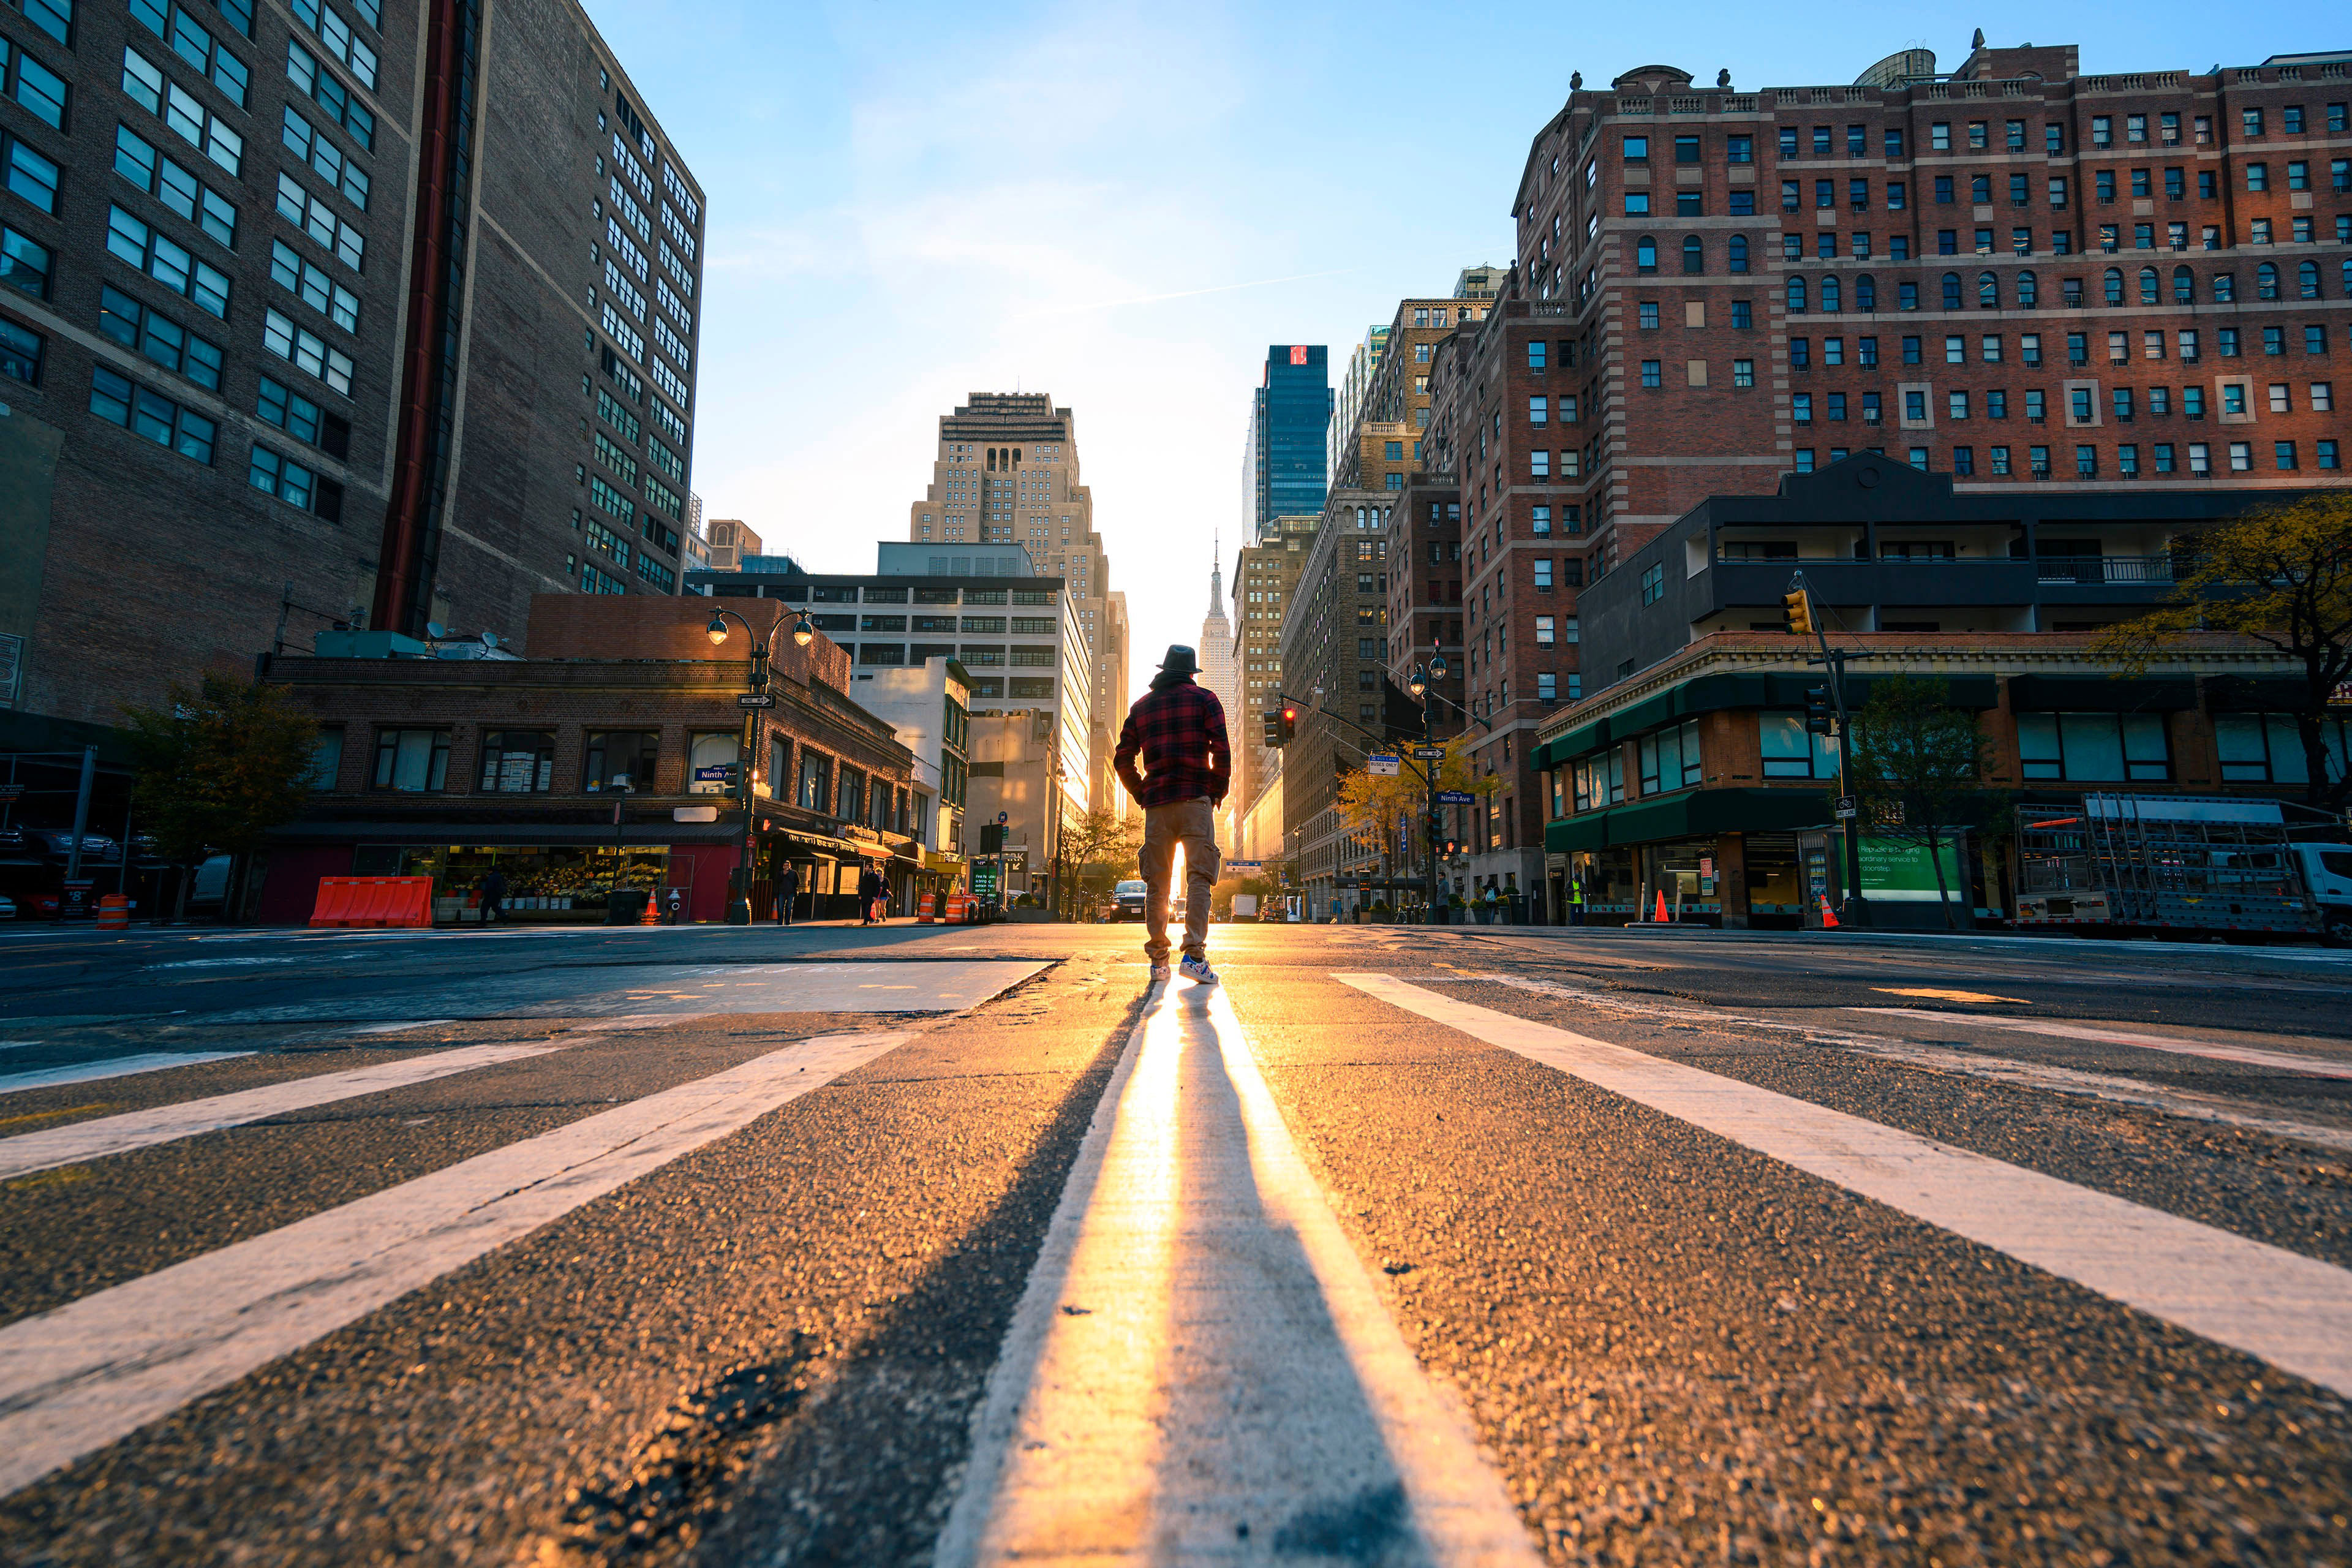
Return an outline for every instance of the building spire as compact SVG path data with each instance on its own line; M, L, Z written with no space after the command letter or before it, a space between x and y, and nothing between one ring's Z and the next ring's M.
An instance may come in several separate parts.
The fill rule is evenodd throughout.
M1208 613L1212 618L1223 614L1221 555L1221 532L1213 533L1212 580Z

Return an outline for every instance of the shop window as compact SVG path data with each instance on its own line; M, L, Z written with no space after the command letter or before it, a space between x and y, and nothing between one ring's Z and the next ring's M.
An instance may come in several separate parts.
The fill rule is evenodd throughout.
M482 741L479 791L483 793L541 793L551 789L554 744L552 732L539 731L487 731Z
M659 737L656 731L616 731L587 732L583 789L591 794L624 785L638 793L649 793L655 786Z
M2020 713L2017 728L2024 779L2076 782L2162 782L2170 777L2168 750L2164 722L2159 714Z
M380 730L373 786L377 789L410 793L436 793L445 788L450 731L445 729Z
M692 736L689 744L688 794L718 795L730 793L730 773L740 762L740 733L735 731L698 732Z

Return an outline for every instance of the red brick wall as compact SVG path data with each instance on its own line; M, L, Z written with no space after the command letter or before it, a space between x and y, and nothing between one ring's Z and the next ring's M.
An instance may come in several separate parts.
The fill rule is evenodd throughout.
M741 661L748 658L751 639L730 618L726 644L714 647L706 632L715 611L724 608L763 628L782 606L761 600L722 602L701 597L550 594L532 595L525 646L533 659L643 659ZM851 674L848 654L822 633L803 650L789 636L794 616L786 610L771 640L771 666L776 674L804 682L813 679L843 692L849 689Z

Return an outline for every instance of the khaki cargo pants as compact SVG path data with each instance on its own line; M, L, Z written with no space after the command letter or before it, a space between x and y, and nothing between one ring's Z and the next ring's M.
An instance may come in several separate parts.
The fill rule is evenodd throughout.
M1183 846L1187 874L1187 904L1183 952L1204 956L1211 910L1212 889L1220 868L1220 853L1213 838L1213 805L1208 797L1202 796L1145 808L1145 833L1139 858L1146 887L1147 957L1155 965L1166 963L1171 948L1168 933L1169 898L1176 847Z

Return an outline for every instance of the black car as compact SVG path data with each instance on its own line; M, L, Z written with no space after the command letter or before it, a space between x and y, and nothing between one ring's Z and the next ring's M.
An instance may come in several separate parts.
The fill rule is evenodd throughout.
M1110 910L1110 919L1115 921L1135 921L1139 922L1145 921L1149 885L1140 880L1120 881L1114 889Z

